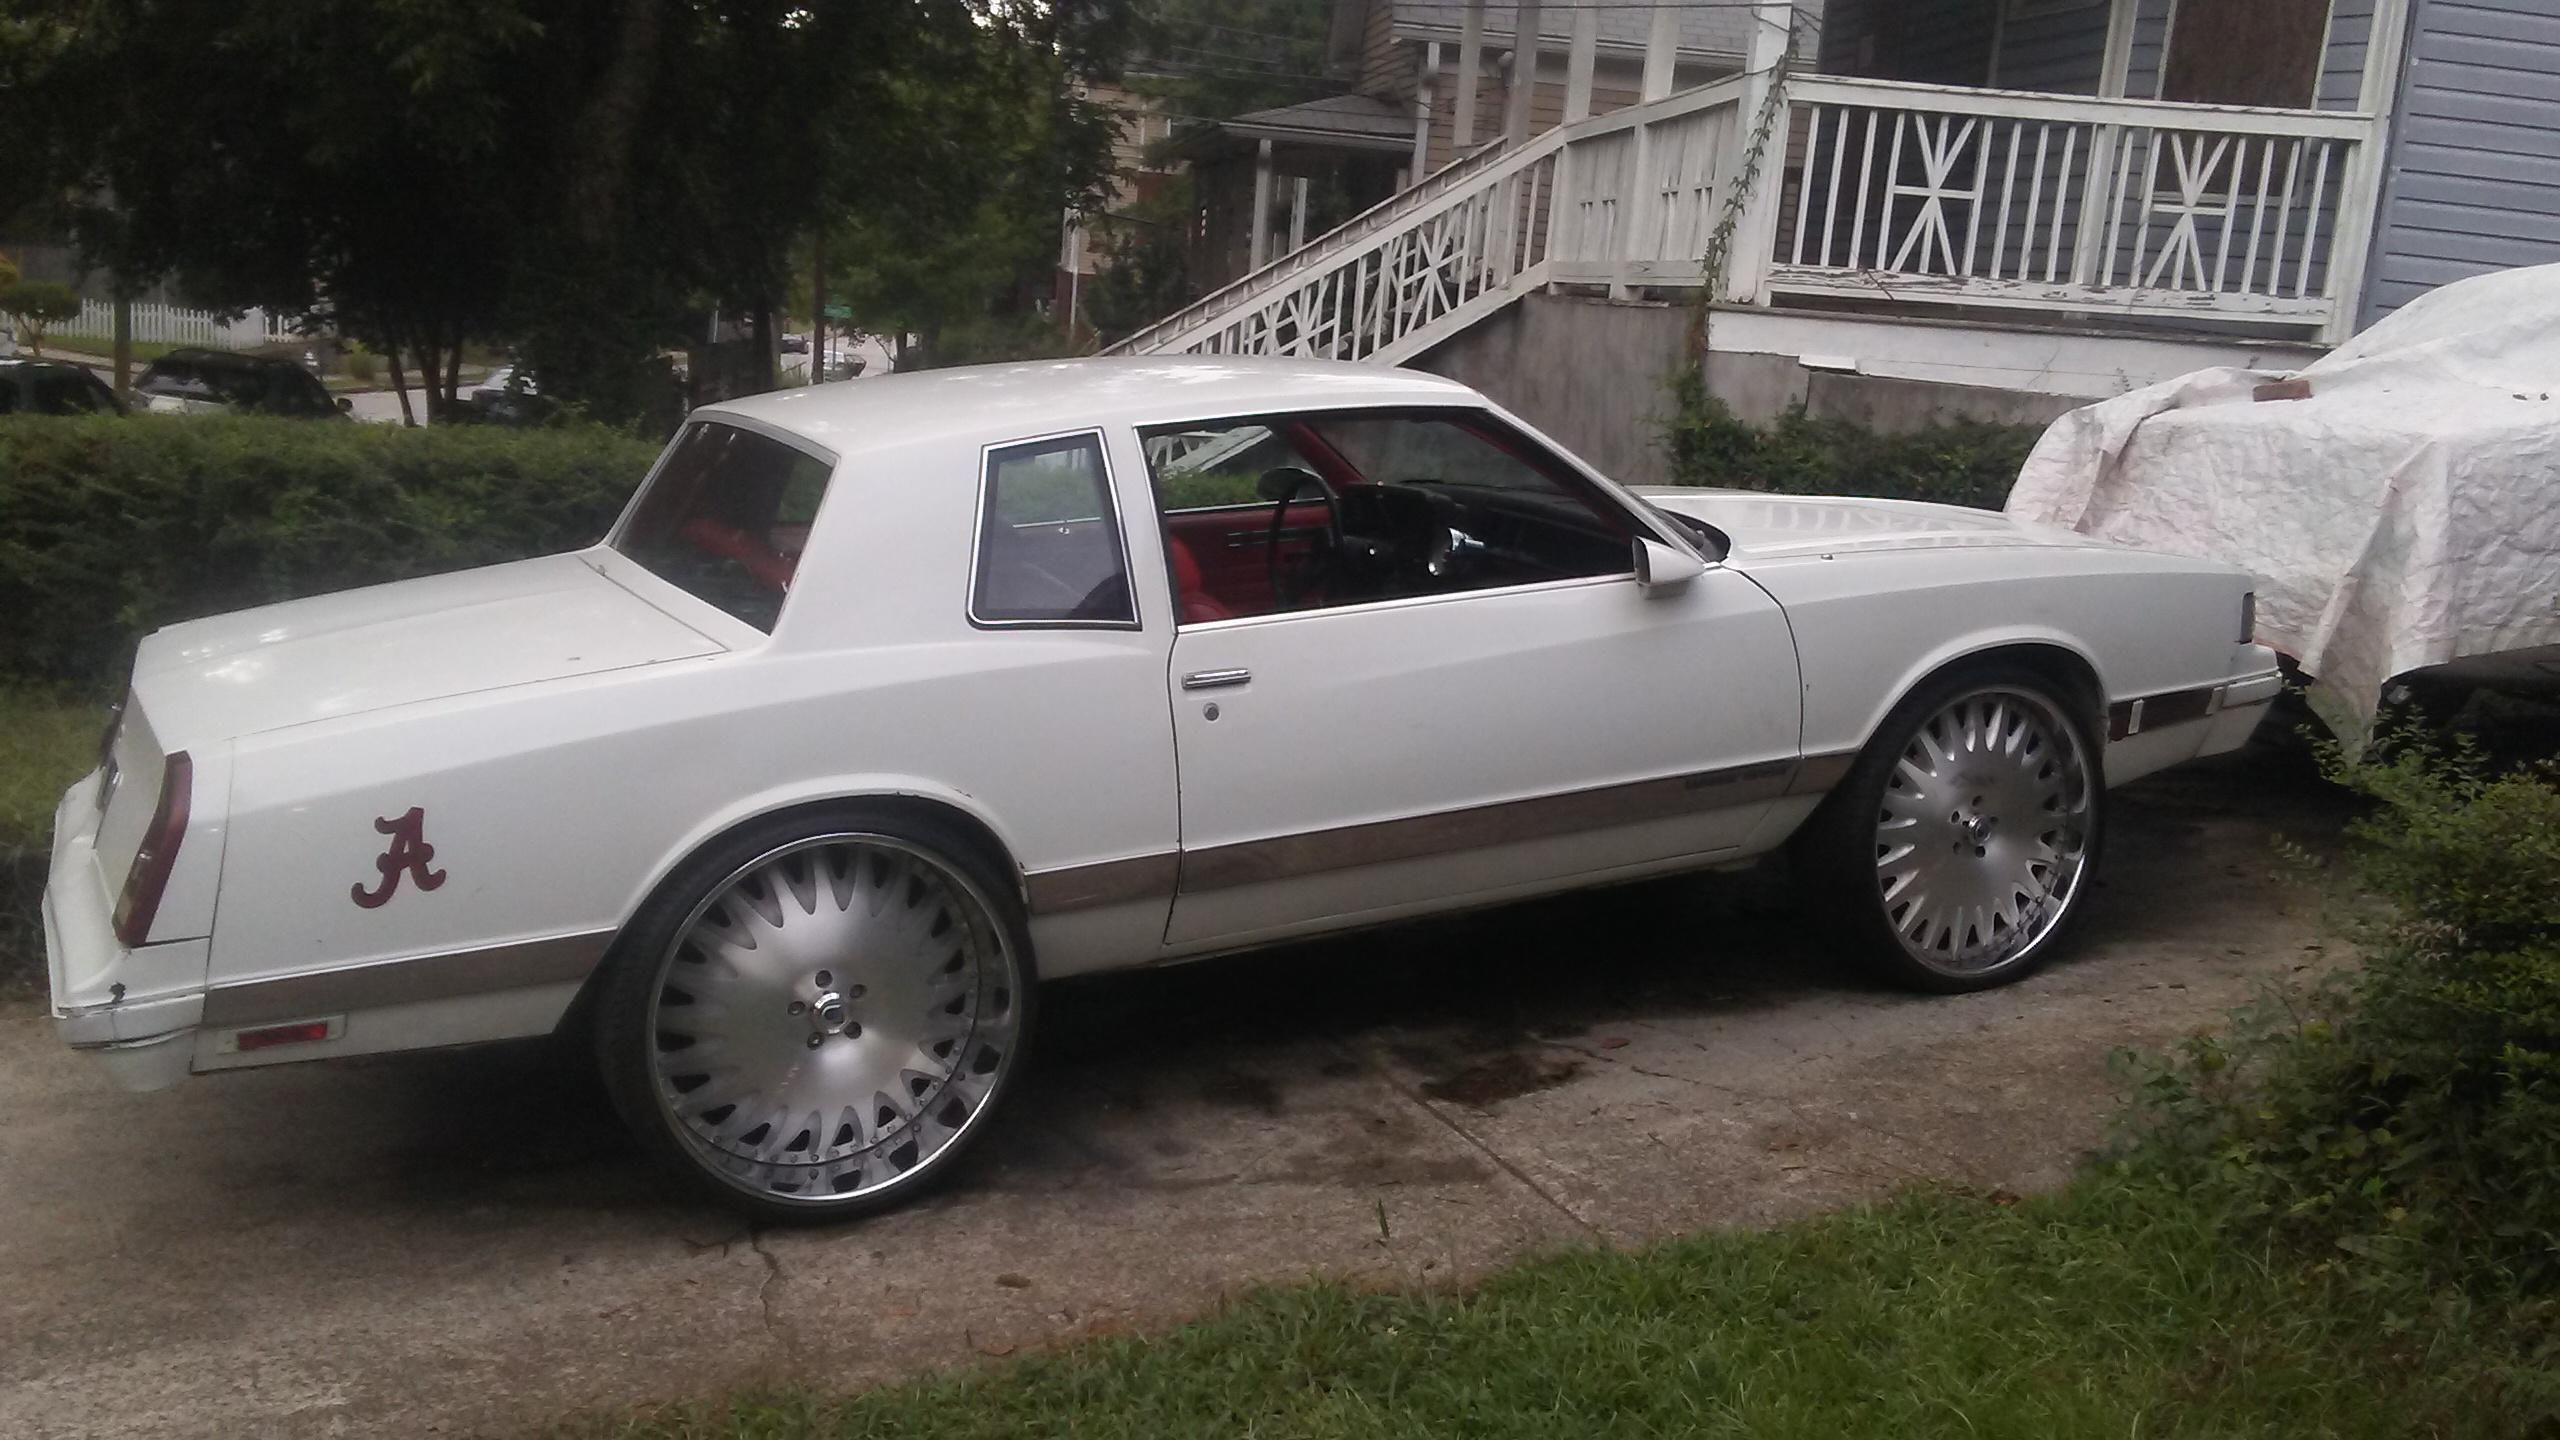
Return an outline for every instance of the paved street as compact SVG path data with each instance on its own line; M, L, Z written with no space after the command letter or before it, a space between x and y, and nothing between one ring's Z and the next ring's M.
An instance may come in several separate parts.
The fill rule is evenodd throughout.
M635 1161L598 1097L530 1050L452 1054L202 1080L164 1095L126 1096L56 1045L32 1008L0 1017L0 1435L142 1437L503 1432L581 1409L692 1395L766 1378L845 1386L1179 1319L1253 1283L1326 1275L1405 1283L1464 1277L1531 1250L1781 1220L1930 1179L2010 1191L2054 1184L2101 1131L2115 1046L2166 1042L2324 956L2309 901L2280 876L2270 839L2334 829L2318 799L2245 754L2119 791L2106 874L2078 952L2025 985L1981 996L1932 1000L1878 990L1804 941L1764 876L1685 879L1196 967L1051 987L1042 1060L963 1182L913 1209L845 1229L757 1232L672 1194Z

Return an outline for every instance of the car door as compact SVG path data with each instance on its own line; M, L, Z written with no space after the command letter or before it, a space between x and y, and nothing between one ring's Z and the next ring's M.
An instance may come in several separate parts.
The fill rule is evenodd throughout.
M1634 537L1653 532L1622 502L1486 410L1330 413L1234 421L1274 427L1296 443L1295 460L1247 501L1192 480L1156 490L1204 503L1163 514L1180 613L1170 675L1179 773L1182 861L1168 944L1203 949L1499 898L1736 850L1786 785L1796 761L1801 709L1793 644L1779 607L1745 577L1714 565L1681 588L1640 586L1634 573ZM1293 590L1285 559L1255 595L1201 593L1214 569L1184 560L1203 543L1202 515L1226 538L1321 529L1328 503L1348 512L1336 551L1380 566L1377 582L1329 587L1287 608L1270 590ZM1450 533L1367 533L1367 517L1391 491L1428 506ZM1554 517L1553 534L1505 527ZM1322 476L1337 495L1328 502L1305 472ZM1244 505L1260 504L1257 523L1237 523Z

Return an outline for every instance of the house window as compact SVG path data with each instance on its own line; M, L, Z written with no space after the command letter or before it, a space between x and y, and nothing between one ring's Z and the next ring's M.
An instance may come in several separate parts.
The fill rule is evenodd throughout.
M2178 0L2173 12L2159 99L2184 102L2306 109L2314 105L2331 0Z
M970 618L981 625L1132 627L1136 621L1108 470L1099 435L1090 432L991 449L985 462Z

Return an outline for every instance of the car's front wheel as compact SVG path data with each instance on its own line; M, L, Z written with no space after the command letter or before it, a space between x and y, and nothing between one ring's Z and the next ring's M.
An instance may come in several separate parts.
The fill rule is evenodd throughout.
M2021 978L2049 956L2077 919L2099 851L2106 799L2101 762L2084 709L2050 681L2022 667L1991 665L1938 677L1898 705L1800 839L1796 859L1814 882L1816 897L1860 949L1890 977L1919 988L1950 992L1983 989Z
M619 943L596 1011L598 1052L608 1089L643 1142L734 1204L774 1221L832 1221L899 1203L949 1173L1003 1098L1028 1036L1032 1005L1030 953L1018 901L971 844L928 819L854 808L751 827L698 855L646 906Z

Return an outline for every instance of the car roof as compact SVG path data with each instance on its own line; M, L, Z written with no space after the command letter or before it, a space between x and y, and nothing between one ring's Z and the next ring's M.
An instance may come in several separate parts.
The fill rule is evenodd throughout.
M171 350L152 362L153 368L172 362L193 366L231 367L245 369L280 366L300 370L300 366L291 361L278 357L257 355L206 348L191 347Z
M774 392L708 405L695 412L698 417L739 416L836 450L960 437L991 441L1035 437L1097 426L1251 414L1333 405L1482 404L1475 391L1443 377L1376 364L1186 355L1092 358L959 367L886 375Z
M19 369L53 369L69 371L86 375L95 373L86 364L48 357L17 356L13 357L0 357L0 367Z

